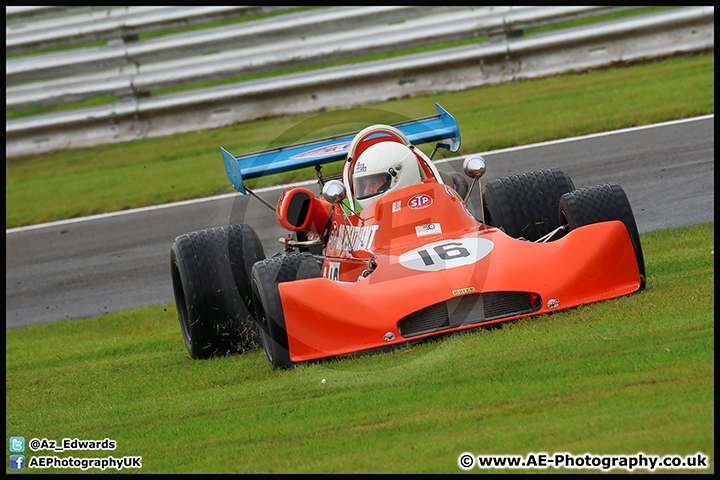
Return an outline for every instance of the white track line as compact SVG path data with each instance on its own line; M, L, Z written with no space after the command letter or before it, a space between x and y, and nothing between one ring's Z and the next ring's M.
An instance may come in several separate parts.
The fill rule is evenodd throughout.
M222 195L138 208L89 216L21 227L6 229L6 235L32 230L58 226L113 217L130 214L140 213L211 201L220 200L234 197L240 193L230 193ZM714 118L714 113L703 116L670 121L654 124L592 134L519 146L478 153L482 155L490 155L570 142L595 138L653 128L661 127ZM271 186L255 190L255 194L289 187L295 185L312 185L318 180L309 180L302 182L296 182L292 184ZM441 159L434 162L436 164L442 164L463 158L468 155Z

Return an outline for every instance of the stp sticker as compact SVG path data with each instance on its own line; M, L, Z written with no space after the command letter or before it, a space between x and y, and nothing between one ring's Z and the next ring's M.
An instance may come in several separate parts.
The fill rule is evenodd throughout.
M417 194L410 198L408 202L408 207L414 209L422 209L428 207L433 204L433 199L429 195L425 194Z
M475 263L487 256L492 250L494 246L492 241L482 238L462 238L453 240L443 240L418 247L401 255L398 260L403 267L413 270L431 272L459 267Z

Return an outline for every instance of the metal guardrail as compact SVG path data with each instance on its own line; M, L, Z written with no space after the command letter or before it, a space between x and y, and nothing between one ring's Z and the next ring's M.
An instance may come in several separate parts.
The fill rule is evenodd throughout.
M144 6L122 7L73 7L56 6L52 7L6 7L6 55L13 55L43 49L76 44L90 41L105 40L127 41L136 39L139 34L147 32L199 24L254 14L271 12L294 7L258 6L184 7L148 7Z
M619 62L627 62L676 54L714 49L714 9L710 7L688 7L526 37L513 35L506 15L500 40L378 61L332 68L174 94L123 101L101 107L18 119L7 122L6 154L10 158L50 151L158 136L204 128L213 128L272 115L279 115L356 105L369 102L378 102L398 97L474 87L486 84L588 69ZM513 13L519 17L531 14L528 9Z
M6 81L10 85L67 75L71 76L106 71L107 75L130 73L137 73L140 68L155 62L165 62L181 59L187 64L188 60L203 63L207 62L206 55L237 49L243 50L254 47L288 41L304 43L307 38L326 33L355 30L364 27L404 21L419 17L424 17L449 9L438 7L338 7L287 14L267 19L177 34L173 34L137 41L128 39L122 44L116 43L101 47L89 48L12 59L6 62ZM161 65L154 70L166 68Z
M97 74L67 77L6 87L6 108L12 110L89 99L103 94L121 97L140 96L161 89L342 59L388 51L404 49L447 41L488 35L493 37L511 35L528 28L550 24L576 17L626 9L630 7L564 7L511 9L494 7L441 9L437 14L427 8L389 7L366 7L335 10L309 16L288 15L288 19L253 26L213 29L191 39L186 35L175 35L159 44L146 45L141 51L159 56L164 52L188 52L182 46L190 40L216 48L251 37L255 39L271 32L283 31L290 39L248 47L244 41L244 48L227 50L211 55L200 55L143 65L138 54L139 46L126 45L123 50L110 48L100 49L96 52L78 52L72 55L55 55L40 62L34 58L7 61L7 83L33 78L56 77L70 71L76 73L119 61L131 65ZM297 30L352 17L356 28L305 37L302 41L287 28L291 25ZM375 14L382 14L386 22L388 14L398 14L399 9L410 18L401 23L378 23ZM358 26L359 21L363 24L371 15L374 23L370 26ZM356 16L362 11L362 20Z

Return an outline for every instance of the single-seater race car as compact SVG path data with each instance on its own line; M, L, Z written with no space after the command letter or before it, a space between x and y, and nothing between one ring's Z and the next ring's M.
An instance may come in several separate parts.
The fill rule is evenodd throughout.
M321 193L316 195L302 185L285 189L274 209L278 224L296 235L285 239L285 251L267 259L257 233L248 225L232 225L193 232L177 237L171 249L171 269L175 300L185 343L193 359L239 352L261 344L272 368L288 368L300 363L344 355L388 350L442 335L635 293L645 287L645 268L638 230L624 190L615 182L576 190L569 176L556 167L495 178L481 189L479 219L466 205L487 165L477 154L464 159L464 174L443 172L416 145L437 142L435 147L457 152L461 143L456 119L436 103L437 115L390 125L372 125L362 131L238 156L220 148L228 176L239 193L257 195L244 185L246 179L315 165ZM342 178L322 178L321 164L343 160Z

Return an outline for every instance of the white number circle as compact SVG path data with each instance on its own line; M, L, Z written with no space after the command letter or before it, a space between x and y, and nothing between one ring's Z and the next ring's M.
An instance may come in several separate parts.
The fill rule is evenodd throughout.
M494 244L489 240L482 238L462 238L453 240L447 239L424 245L403 254L399 257L399 263L406 268L419 271L436 271L470 265L482 259L492 251Z

